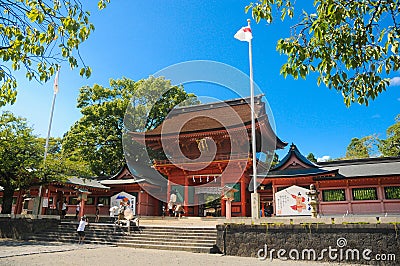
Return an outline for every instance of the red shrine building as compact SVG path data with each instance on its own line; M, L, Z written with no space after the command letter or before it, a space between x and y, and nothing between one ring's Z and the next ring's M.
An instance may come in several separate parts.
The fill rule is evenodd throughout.
M145 145L155 151L163 150L168 154L170 159L164 160L154 160L153 168L168 178L167 190L168 196L172 190L177 192L178 201L184 205L185 213L190 216L205 216L207 198L219 198L223 187L234 187L237 191L235 195L235 200L232 204L232 216L250 216L251 211L249 186L251 179L252 163L252 154L249 149L251 136L251 110L248 99L238 99L217 103L205 104L187 107L175 108L159 127L144 133L131 133L132 140L145 141ZM284 148L287 144L277 138L270 125L265 109L265 104L261 100L262 96L256 96L255 102L257 153L265 153ZM220 215L225 217L225 200L220 200ZM264 164L260 161L260 167Z
M250 148L251 132L251 109L247 99L235 99L223 102L176 108L169 114L162 124L152 130L142 133L130 132L129 137L152 151L165 153L165 159L153 159L151 167L130 163L113 176L91 179L71 178L66 182L54 182L42 187L42 208L39 214L56 214L60 209L60 202L67 201L69 215L74 215L78 201L81 207L80 214L94 214L97 205L104 206L99 209L102 216L109 215L109 209L117 204L119 195L130 197L132 207L136 215L145 216L160 216L172 191L177 194L177 203L184 205L185 216L225 216L225 202L221 197L223 187L235 188L234 198L232 202L232 217L245 217L251 215L250 193L249 186L252 182L252 152ZM318 191L318 211L321 216L334 215L345 215L400 214L400 157L359 159L312 163L302 155L295 144L288 146L288 154L270 170L260 158L257 162L257 179L261 216L309 215L307 192L312 183ZM277 137L271 127L261 96L256 96L255 101L256 127L256 153L268 156L276 149L283 149L288 145ZM38 199L39 187L14 192L13 214L33 213L36 208L34 199ZM165 186L153 181L155 176L164 176ZM2 195L0 187L0 200Z

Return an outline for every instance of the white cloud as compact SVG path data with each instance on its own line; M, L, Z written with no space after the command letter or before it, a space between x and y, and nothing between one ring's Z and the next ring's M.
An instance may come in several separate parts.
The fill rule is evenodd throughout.
M329 160L330 160L331 157L327 155L323 156L321 158L317 158L317 162L325 162Z
M395 77L391 79L390 80L390 86L400 86L400 77Z

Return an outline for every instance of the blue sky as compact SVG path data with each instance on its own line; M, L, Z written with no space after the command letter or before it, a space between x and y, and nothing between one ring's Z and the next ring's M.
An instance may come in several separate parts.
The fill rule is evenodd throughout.
M246 25L246 20L252 16L243 12L247 1L128 1L115 0L103 11L97 11L93 2L89 6L96 29L88 41L81 46L81 53L86 64L92 67L93 73L90 79L81 78L77 71L71 71L67 64L63 64L59 80L60 91L57 97L51 136L62 136L81 115L76 107L76 100L80 86L98 84L107 86L110 78L116 79L124 77L139 80L173 64L191 60L212 60L230 65L246 73L249 72L247 43L236 40L233 36L239 28ZM278 20L268 27L264 21L257 24L252 20L254 80L265 94L274 115L277 134L283 141L295 143L303 154L314 153L316 157L329 156L335 158L344 156L346 147L353 137L360 137L376 133L382 138L386 136L385 129L394 123L394 119L400 109L400 84L390 87L367 107L355 104L349 108L345 107L341 94L316 84L316 76L310 76L305 80L295 80L290 77L284 79L279 73L280 67L287 58L275 51L277 39L290 35L290 21L283 23ZM46 136L53 90L52 81L45 84L40 84L19 78L18 97L15 105L1 108L13 111L17 115L26 117L39 136ZM193 92L212 96L219 91L199 84L193 88ZM278 152L282 159L287 150ZM400 73L392 73L391 78L400 76ZM16 77L23 77L22 73L16 73Z

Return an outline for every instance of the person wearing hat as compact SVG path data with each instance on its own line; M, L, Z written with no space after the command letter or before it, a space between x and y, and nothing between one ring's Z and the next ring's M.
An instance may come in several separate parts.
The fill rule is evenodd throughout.
M85 230L86 225L88 225L87 218L86 220L86 216L82 216L77 229L78 234L79 238L78 244L84 244L85 234L84 230Z

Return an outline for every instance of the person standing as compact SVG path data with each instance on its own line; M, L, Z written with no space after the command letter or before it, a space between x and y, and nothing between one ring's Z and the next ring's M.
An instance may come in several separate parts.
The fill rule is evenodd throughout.
M168 202L167 208L168 206L168 212L169 216L173 216L174 212L173 210L173 206L174 206L172 202Z
M65 199L62 205L61 212L61 218L65 218L67 209L67 203Z
M78 202L76 206L76 213L75 218L77 219L80 212L80 202Z
M82 216L77 229L78 234L79 238L78 244L84 244L85 234L85 228L88 223L85 216Z
M176 200L177 198L175 189L174 191L173 189L170 193L170 199L168 203L168 207L169 215L172 216L173 216L174 212L174 210L173 210L175 206Z
M95 216L96 214L95 219L96 224L99 220L100 210L100 206L98 205L97 204L96 209Z

